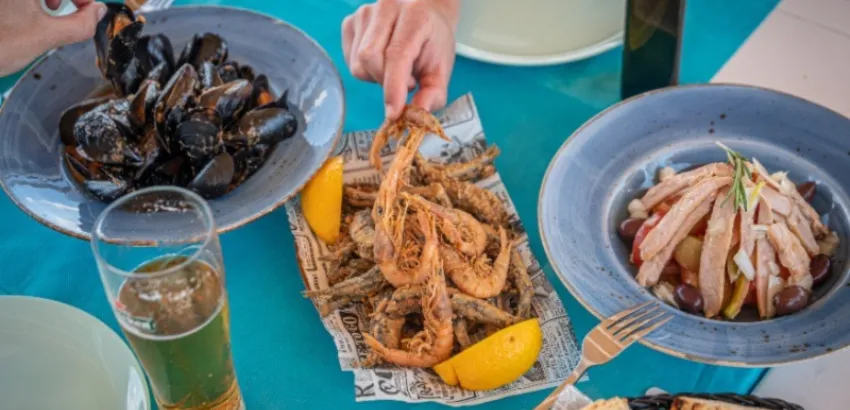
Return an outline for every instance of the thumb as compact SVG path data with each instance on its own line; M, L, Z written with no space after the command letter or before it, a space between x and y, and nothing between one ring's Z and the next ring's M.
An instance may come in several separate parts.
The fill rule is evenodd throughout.
M58 17L48 17L49 19L45 25L43 34L53 47L57 46L74 43L91 39L94 35L97 24L103 17L106 12L106 7L103 3L95 2L82 5L77 11L69 15Z

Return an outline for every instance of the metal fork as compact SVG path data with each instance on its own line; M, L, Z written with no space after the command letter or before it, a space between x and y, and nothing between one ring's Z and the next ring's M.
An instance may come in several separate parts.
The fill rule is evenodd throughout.
M607 363L636 341L662 326L673 318L668 314L662 311L657 301L650 301L619 313L603 321L593 329L584 339L582 345L582 357L579 363L567 379L550 394L535 410L549 410L555 403L560 393L569 385L575 384L590 367Z

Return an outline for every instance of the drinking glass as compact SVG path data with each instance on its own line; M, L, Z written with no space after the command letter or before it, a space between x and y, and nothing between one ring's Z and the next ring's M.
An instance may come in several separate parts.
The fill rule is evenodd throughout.
M244 408L232 360L229 327L229 312L225 289L223 259L210 206L195 193L176 187L151 187L126 195L110 204L96 220L92 234L92 246L108 300L125 335L146 372L160 409L227 410Z

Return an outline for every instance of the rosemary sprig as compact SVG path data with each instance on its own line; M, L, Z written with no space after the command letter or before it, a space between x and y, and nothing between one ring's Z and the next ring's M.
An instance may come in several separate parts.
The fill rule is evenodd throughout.
M748 211L749 203L744 183L744 178L753 179L750 170L746 165L747 161L745 157L720 142L715 143L726 152L728 161L733 168L733 182L730 190L722 205L725 205L728 200L732 197L735 210L741 210Z

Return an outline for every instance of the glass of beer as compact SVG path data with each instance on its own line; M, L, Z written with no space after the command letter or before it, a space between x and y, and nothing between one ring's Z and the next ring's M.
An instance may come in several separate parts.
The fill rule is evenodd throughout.
M151 187L126 195L110 204L96 220L92 234L92 247L109 302L125 335L146 372L160 409L226 410L244 408L232 360L229 327L229 312L225 288L223 259L210 206L197 194L178 187Z

